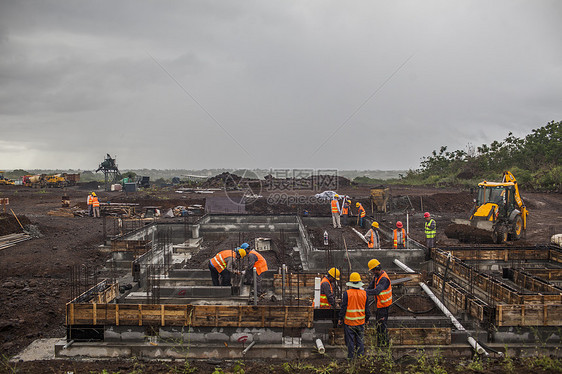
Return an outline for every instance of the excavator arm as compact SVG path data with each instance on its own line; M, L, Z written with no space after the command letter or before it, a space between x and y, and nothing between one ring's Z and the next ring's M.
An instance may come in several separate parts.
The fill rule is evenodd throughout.
M503 176L502 183L510 182L514 183L515 191L514 198L517 204L518 208L521 212L523 223L523 228L526 229L526 223L527 219L528 211L522 200L520 195L517 181L513 174L509 171L504 171Z

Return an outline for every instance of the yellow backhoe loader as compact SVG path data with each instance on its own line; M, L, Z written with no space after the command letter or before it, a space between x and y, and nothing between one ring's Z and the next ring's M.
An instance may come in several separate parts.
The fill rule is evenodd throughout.
M454 238L466 242L485 243L490 241L498 244L510 240L517 240L524 236L527 224L528 211L520 195L517 181L511 172L504 171L502 182L490 182L484 181L478 184L478 196L475 200L476 204L469 219L454 219L452 224L445 229L445 234L450 238Z
M15 184L13 180L9 179L4 177L4 171L0 171L0 185L13 185Z

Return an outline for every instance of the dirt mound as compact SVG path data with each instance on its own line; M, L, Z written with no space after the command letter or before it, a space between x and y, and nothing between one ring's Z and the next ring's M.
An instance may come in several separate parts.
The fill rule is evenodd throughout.
M0 236L7 235L15 233L21 233L22 229L20 225L16 219L13 215L4 214L0 214ZM32 222L24 215L21 216L17 216L19 220L24 227Z
M391 201L392 207L395 210L405 210L412 209L416 211L428 211L434 213L448 212L461 213L466 212L467 215L474 205L473 198L468 192L458 192L456 193L438 193L424 196L418 195L410 195L394 196Z

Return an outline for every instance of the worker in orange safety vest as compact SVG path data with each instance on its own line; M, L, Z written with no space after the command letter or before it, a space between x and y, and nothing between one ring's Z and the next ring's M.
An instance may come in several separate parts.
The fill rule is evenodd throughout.
M98 198L95 192L92 192L92 198L91 203L92 201L93 217L95 218L99 218L100 216L100 203Z
M233 250L224 250L220 252L212 258L210 260L208 265L211 275L213 286L231 286L231 277L234 270L234 265L236 260L246 257L246 251L240 247Z
M93 198L92 193L94 192L91 192L88 196L87 198L88 214L91 218L93 216L93 212L92 199Z
M374 221L370 230L366 233L364 237L368 242L368 248L380 249L380 241L379 226L378 222Z
M397 221L396 225L396 229L393 230L393 246L395 249L400 248L405 248L406 246L406 237L407 235L405 230L401 221Z
M378 346L387 346L389 342L387 327L388 316L389 308L392 304L392 288L390 279L387 274L382 268L380 262L376 259L371 259L368 263L369 270L374 276L366 290L367 296L375 296L377 301L376 321L377 337Z
M345 340L348 350L348 358L351 359L364 354L364 338L365 326L370 317L370 313L368 305L368 299L366 291L362 289L363 284L359 273L355 272L350 274L349 281L345 284L350 288L343 293L342 302L339 317L339 325L344 325Z
M361 203L357 202L356 205L356 206L358 209L358 224L362 229L363 227L364 217L366 216L366 212Z
M328 274L322 279L320 287L320 308L325 309L336 309L336 301L335 297L334 286L336 286L336 282L340 280L340 270L334 267L328 270Z
M338 201L339 197L340 196L336 193L331 201L331 210L333 222L333 227L336 228L341 228L340 217L341 212L340 209Z
M262 287L262 278L261 274L269 269L266 260L258 251L251 249L248 254L248 265L245 271L245 284L253 284L253 269L256 268L257 286L257 291L258 295L262 295L265 292ZM250 246L246 243L242 243L241 247L247 250Z

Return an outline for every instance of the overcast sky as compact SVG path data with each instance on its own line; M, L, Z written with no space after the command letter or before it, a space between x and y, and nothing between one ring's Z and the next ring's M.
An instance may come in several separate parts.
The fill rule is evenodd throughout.
M281 168L400 169L419 168L419 160L444 144L453 150L504 139L510 130L519 138L552 120L562 120L562 1L487 1L326 1L226 1L222 0L180 1L7 1L0 1L0 168L96 169L107 153L116 156L120 168Z

